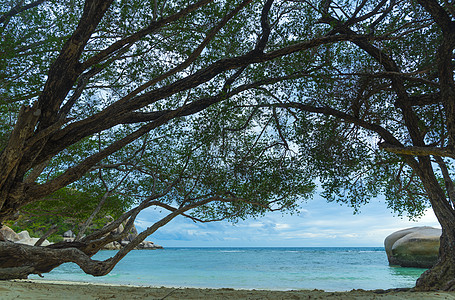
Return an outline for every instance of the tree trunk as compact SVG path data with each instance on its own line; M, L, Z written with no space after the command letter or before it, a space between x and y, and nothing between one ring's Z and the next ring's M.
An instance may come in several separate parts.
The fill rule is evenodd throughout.
M455 211L435 175L428 157L426 158L420 158L419 168L415 168L421 179L428 196L434 212L442 228L442 234L440 240L439 257L437 263L430 269L423 273L416 283L415 290L422 291L438 290L455 291Z
M106 275L112 269L115 264L112 264L110 259L103 261L97 261L90 258L91 254L86 254L87 249L83 249L88 245L81 243L65 243L55 244L50 247L42 247L32 246L5 241L0 241L0 280L17 279L25 279L31 274L38 274L47 273L62 264L68 262L72 262L78 264L83 271L94 276L99 276Z
M179 208L174 209L167 215L136 236L127 246L117 252L114 256L103 261L92 260L91 257L95 254L105 245L113 241L126 237L126 236L134 224L134 221L140 211L157 203L151 199L150 202L145 201L138 206L125 213L117 219L79 241L69 242L61 242L44 247L38 246L32 246L0 240L0 280L19 279L25 279L28 275L46 273L64 263L69 262L75 263L86 273L95 276L103 276L109 273L120 260L147 237L179 215L183 214L187 211L214 201L212 197ZM127 219L123 232L113 235L112 230L116 228Z
M455 291L455 246L453 242L455 235L455 220L452 220L454 225L449 233L443 227L443 233L440 240L439 259L435 266L423 273L419 279L417 280L415 290L420 291L440 290L449 291Z

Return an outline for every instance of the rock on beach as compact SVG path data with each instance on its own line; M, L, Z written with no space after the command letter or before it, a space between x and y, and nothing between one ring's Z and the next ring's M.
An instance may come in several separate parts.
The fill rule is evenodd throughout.
M441 229L425 226L421 227L415 227L401 230L393 233L385 238L384 244L388 259L390 265L398 265L404 267L431 268L436 262L438 258L439 248L439 241L441 234Z
M24 230L18 233L16 233L9 227L5 225L4 225L0 228L0 232L6 240L17 243L29 245L33 246L40 239L38 238L34 238L30 237L29 232ZM44 240L44 242L40 245L43 246L47 246L51 244L48 240Z
M2 236L5 239L12 242L30 245L33 246L40 239L30 237L29 232L25 230L17 233L9 227L4 224L0 229L0 241ZM122 240L112 242L105 245L104 250L118 250L129 244L137 235L137 231L135 227L133 228L126 238ZM163 249L163 247L154 243L150 241L143 241L134 249L146 249L148 250ZM73 241L75 237L74 233L70 230L63 234L63 240L67 242ZM45 240L41 246L47 246L51 244L48 240ZM115 233L120 233L123 231L123 227L121 224L120 232L118 228Z

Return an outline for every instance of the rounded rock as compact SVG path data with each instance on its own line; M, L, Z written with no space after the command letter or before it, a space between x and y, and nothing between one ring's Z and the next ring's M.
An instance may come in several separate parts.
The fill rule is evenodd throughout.
M386 237L384 244L388 259L390 265L398 265L404 267L431 268L435 264L438 258L439 248L439 241L441 234L441 229L426 226L422 227L415 227L397 231Z

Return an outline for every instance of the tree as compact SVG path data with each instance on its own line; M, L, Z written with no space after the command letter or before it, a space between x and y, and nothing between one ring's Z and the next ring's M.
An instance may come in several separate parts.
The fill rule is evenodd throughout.
M27 247L0 240L0 278L15 278L48 271L64 262L74 261L88 274L105 275L133 247L177 215L184 215L196 221L234 220L276 209L291 209L312 192L311 178L320 178L328 199L350 203L355 209L377 194L384 193L392 209L418 216L428 204L432 207L443 229L439 262L418 280L416 289L453 289L455 275L454 186L451 178L454 134L454 113L453 50L455 46L455 10L451 1L423 0L415 1L209 1L119 1L87 0L83 3L76 1L6 2L0 14L1 54L2 148L0 159L0 221L8 220L25 205L39 201L64 188L75 188L95 173L99 175L93 183L126 197L135 197L137 205L110 224L74 243L61 243L46 247ZM126 233L139 211L150 206L158 206L170 212L112 258L100 263L89 258L104 245L120 237L108 233L128 218Z

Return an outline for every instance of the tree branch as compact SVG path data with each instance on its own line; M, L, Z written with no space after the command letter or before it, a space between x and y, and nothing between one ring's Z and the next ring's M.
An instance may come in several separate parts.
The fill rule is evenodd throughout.
M22 3L20 3L12 8L11 10L1 16L0 17L0 24L3 23L4 23L10 18L25 11L33 8L38 6L44 2L46 0L38 0L24 6L22 6Z
M269 18L268 15L269 13L274 0L267 0L263 7L261 15L261 21L262 33L256 45L255 50L262 53L264 50L268 41L270 35L271 29L269 22Z
M444 9L444 8L439 5L438 1L434 0L418 0L417 2L423 7L424 7L426 11L430 13L430 14L436 22L441 28L443 32L447 33L454 30L455 26L455 24L451 19L451 18Z
M49 69L47 81L39 98L37 104L38 109L41 109L42 113L38 130L42 130L55 122L58 117L57 113L61 104L83 70L80 66L79 59L90 37L113 1L114 0L85 0L83 13L77 26L72 35L65 43L57 58L52 64Z
M119 50L126 45L130 44L131 45L138 41L142 38L156 31L161 28L165 25L177 20L202 7L214 1L212 0L202 0L192 4L188 5L188 6L176 13L168 17L162 19L158 21L154 21L147 27L125 38L114 43L110 46L87 60L81 65L81 69L84 70L94 65L99 63L108 57L113 53Z
M309 112L321 114L338 118L342 119L348 123L352 123L361 127L372 131L378 134L381 138L398 147L402 146L401 142L397 139L387 130L381 126L376 124L370 123L366 121L356 117L334 109L329 107L317 107L310 105L294 102L284 103L266 104L260 106L270 107L293 108Z
M241 10L254 0L245 0L228 14L209 31L204 39L198 47L189 55L185 61L175 67L145 83L140 86L134 90L122 99L122 101L127 101L155 84L183 70L189 66L197 59L209 43L224 26Z
M444 179L445 186L447 191L447 194L451 202L453 207L455 207L455 186L453 181L450 176L449 171L446 164L443 159L439 156L434 156L436 162L439 166Z
M56 232L57 232L58 228L59 227L55 224L53 225L52 225L46 233L42 236L40 238L34 245L35 247L37 246L41 246L44 241L51 235Z
M430 155L442 157L448 157L455 158L455 153L450 149L446 147L429 147L411 146L407 147L403 146L399 146L393 145L385 142L378 144L381 149L397 154L407 155L414 156L430 156Z

